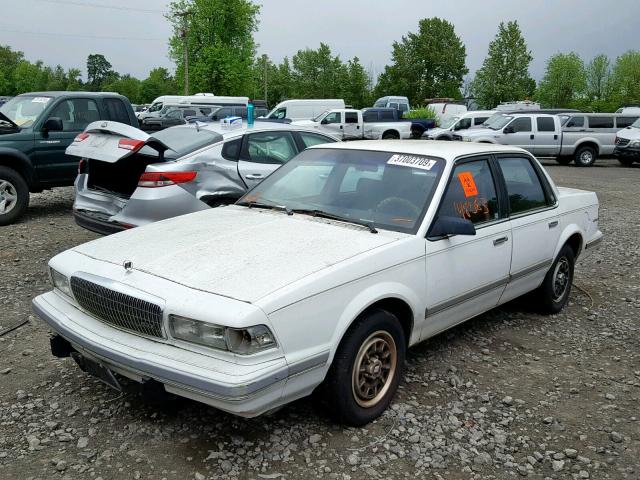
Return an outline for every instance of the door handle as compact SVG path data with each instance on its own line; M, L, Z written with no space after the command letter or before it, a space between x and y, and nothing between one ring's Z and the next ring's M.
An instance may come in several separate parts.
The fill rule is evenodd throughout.
M558 135L556 133L554 136L554 140L557 140L558 139Z
M549 222L548 226L550 230L551 229L557 227L559 223L558 221L551 221L553 222Z
M508 237L504 236L506 237L501 237L493 241L494 246L498 246L499 245L507 242L508 241Z
M246 178L252 180L256 180L265 178L264 175L260 174L248 174L247 173Z
M343 129L343 127L341 124L339 128L342 129Z
M530 137L531 140L535 139L534 138L534 134L531 134Z

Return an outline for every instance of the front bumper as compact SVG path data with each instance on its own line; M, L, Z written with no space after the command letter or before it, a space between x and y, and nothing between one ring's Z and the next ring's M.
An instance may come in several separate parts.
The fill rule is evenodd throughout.
M252 365L231 364L226 361L151 340L110 327L79 310L54 292L49 292L33 299L33 308L36 314L49 325L52 330L69 342L76 351L117 373L138 382L154 380L163 384L166 391L181 396L205 403L219 409L245 417L255 417L284 403L283 390L288 378L318 365L320 360L295 367L288 365L284 357Z
M635 147L623 146L625 147L616 146L614 149L614 156L626 157L630 157L640 159L640 147Z

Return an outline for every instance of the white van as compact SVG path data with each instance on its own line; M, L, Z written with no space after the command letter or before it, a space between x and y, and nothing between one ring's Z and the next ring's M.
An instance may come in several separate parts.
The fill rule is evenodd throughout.
M341 99L294 99L281 102L268 114L266 118L273 119L307 120L312 119L328 110L339 109L345 109L345 102Z
M377 99L373 106L375 108L394 108L402 112L406 112L410 110L409 99L405 96L385 96Z
M619 114L623 114L640 115L640 106L631 106L627 107L623 107L618 109L615 113Z
M218 96L200 93L195 95L185 96L161 96L156 98L147 110L136 114L139 120L158 116L161 109L166 105L196 105L237 106L247 106L249 99L248 97L240 97Z
M439 120L439 124L442 125L449 122L452 118L456 117L460 117L466 113L467 109L466 105L462 104L454 103L431 103L427 105L435 111L436 115Z

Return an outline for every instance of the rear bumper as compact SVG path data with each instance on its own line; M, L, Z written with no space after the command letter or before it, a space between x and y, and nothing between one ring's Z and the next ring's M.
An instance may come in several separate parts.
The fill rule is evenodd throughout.
M231 413L246 417L253 417L277 407L283 400L282 393L288 378L297 373L286 362L284 358L254 365L230 365L222 360L163 344L109 327L74 307L53 291L33 299L34 312L57 334L69 342L73 350L115 372L138 382L154 380L163 384L166 391L201 402ZM166 354L168 349L176 349L174 354Z
M130 226L125 226L121 224L99 219L94 216L89 212L74 210L73 214L76 224L83 228L102 235L110 235L132 227Z

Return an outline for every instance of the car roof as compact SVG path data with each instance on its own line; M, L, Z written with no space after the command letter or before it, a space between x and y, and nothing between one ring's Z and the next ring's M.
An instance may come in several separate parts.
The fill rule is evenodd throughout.
M199 128L211 131L222 135L225 139L243 135L248 132L289 131L299 131L312 133L326 136L338 140L335 136L323 131L293 124L274 122L255 122L253 126L249 127L246 121L243 121L242 126L224 127L218 122L212 122L204 125L200 125ZM193 125L194 129L197 126Z
M477 154L502 153L529 153L521 148L503 145L466 142L407 140L363 140L352 142L343 142L315 145L308 149L325 148L351 150L378 151L384 152L437 157L452 161L462 156Z
M26 92L18 96L31 96L52 97L56 98L61 97L89 98L104 97L123 97L119 94L114 92L96 92L74 91L46 91L42 92Z

